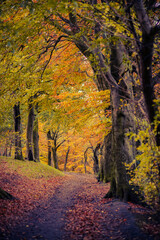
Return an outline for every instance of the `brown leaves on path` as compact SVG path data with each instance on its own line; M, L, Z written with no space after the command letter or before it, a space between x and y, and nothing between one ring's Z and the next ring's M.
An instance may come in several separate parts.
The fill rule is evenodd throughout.
M139 214L143 215L148 214L150 219L151 212L147 212L145 208L132 204L120 202L117 200L103 198L109 189L109 184L97 183L97 181L92 175L78 174L66 174L70 176L62 177L54 177L34 179L23 176L14 171L10 172L6 163L4 161L0 168L0 181L2 185L1 187L13 195L17 199L11 200L0 200L0 232L5 239L9 239L8 237L12 231L17 229L23 223L20 234L24 233L24 237L26 231L30 231L30 235L25 235L38 238L39 234L43 235L45 239L50 240L55 233L57 233L57 238L53 238L58 240L60 235L65 237L59 239L70 240L105 240L112 239L123 240L142 239L149 240L154 239L152 236L157 240L159 236L158 225L143 221L142 228L146 233L145 235L136 224L133 214ZM58 230L63 231L58 235Z
M106 240L110 239L125 240L131 239L129 240L149 240L154 239L153 236L158 237L157 228L156 228L155 232L143 232L144 228L140 229L136 222L134 217L133 212L136 208L140 209L144 209L144 211L148 211L145 208L132 204L120 202L118 200L108 199L103 198L109 189L109 184L97 183L95 178L94 182L93 180L85 183L81 188L79 192L75 196L75 203L72 207L68 209L67 214L67 221L65 229L66 233L65 240L71 239L78 240ZM157 240L159 238L154 238Z
M79 240L84 239L82 240L104 239L103 231L102 227L100 223L104 218L104 212L101 208L102 201L103 202L104 202L103 198L105 193L107 192L109 188L109 184L101 184L97 183L96 179L90 179L90 181L85 183L85 185L81 186L80 192L75 195L75 202L76 202L74 206L68 210L67 214L66 235L65 239L72 239ZM105 202L107 201L106 199Z
M37 179L31 178L26 177L13 172L9 173L7 162L3 161L3 165L1 162L0 171L0 183L2 188L6 191L13 195L16 198L13 200L4 200L0 199L0 220L1 218L0 227L0 231L5 233L10 232L10 229L21 222L23 219L27 219L27 217L30 213L34 209L41 205L52 197L57 187L60 186L65 179L65 177L55 177L46 179L44 178Z

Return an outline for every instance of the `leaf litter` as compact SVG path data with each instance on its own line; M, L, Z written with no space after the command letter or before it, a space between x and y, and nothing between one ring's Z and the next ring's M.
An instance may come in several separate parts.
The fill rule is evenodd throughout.
M9 173L6 164L2 165L0 171L0 178L3 189L12 194L16 198L13 200L0 200L0 230L4 239L9 239L8 237L13 228L21 223L21 221L26 222L23 234L31 228L29 227L35 228L31 239L53 239L48 237L43 238L42 234L37 234L36 229L39 226L35 226L29 218L31 212L42 211L42 215L51 214L46 210L52 207L52 196L59 194L59 198L63 199L63 202L69 202L68 208L62 204L58 206L65 210L65 215L60 215L59 221L64 222L64 230L63 239L66 240L72 239L77 240L106 240L110 239L125 240L152 239L156 240L160 239L160 227L159 222L153 220L153 211L131 203L123 203L113 199L105 199L103 198L109 189L109 184L98 183L94 177L86 175L71 174L65 177L56 177L47 179L43 178L39 179L31 179L20 175L15 172ZM38 220L41 227L46 221L41 216ZM72 190L70 193L67 186L72 186ZM136 225L135 219L138 219L139 226ZM78 187L75 190L75 181ZM64 191L59 191L63 187Z

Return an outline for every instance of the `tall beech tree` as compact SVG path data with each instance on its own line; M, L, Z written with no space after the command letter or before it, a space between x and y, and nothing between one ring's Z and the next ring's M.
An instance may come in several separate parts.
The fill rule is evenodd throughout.
M34 159L33 144L33 136L34 120L34 108L32 103L30 102L28 107L29 111L28 115L27 130L27 158L29 161L33 161Z
M29 99L28 112L27 131L26 138L27 136L27 159L30 161L39 161L39 141L38 124L37 112L38 110L38 105L34 106L33 102L33 98L31 98Z
M15 125L14 123L15 129L15 159L21 160L23 159L22 152L21 136L21 120L20 107L20 103L18 103L14 105L14 119Z
M35 109L34 114L34 118L33 133L33 144L34 152L33 150L34 154L34 158L36 162L39 162L40 161L39 156L39 129L38 118L37 114L38 116L38 104L36 104L34 108Z

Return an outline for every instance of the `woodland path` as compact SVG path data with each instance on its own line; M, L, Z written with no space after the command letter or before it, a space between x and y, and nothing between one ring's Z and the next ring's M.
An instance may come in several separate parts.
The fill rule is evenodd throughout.
M63 239L68 240L72 239L79 240L90 240L115 239L120 240L127 239L125 240L139 239L143 240L152 239L152 237L145 235L137 226L132 212L131 207L128 203L123 203L116 200L104 200L103 197L108 189L107 184L99 184L93 176L77 174L66 174L68 175L67 179L56 191L53 197L47 202L32 212L27 220L25 220L19 225L12 230L12 235L7 239L16 240L29 240L33 239L52 240L61 240Z

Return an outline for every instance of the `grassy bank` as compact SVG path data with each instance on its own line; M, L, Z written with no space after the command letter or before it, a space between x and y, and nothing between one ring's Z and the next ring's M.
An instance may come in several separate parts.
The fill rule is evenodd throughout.
M10 173L17 173L18 175L25 176L29 178L35 179L46 178L50 178L60 176L64 176L64 173L56 169L45 164L39 162L25 161L16 160L12 158L8 157L0 157L0 165L3 164L5 164L8 169Z

